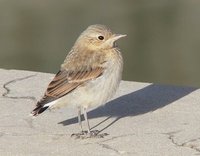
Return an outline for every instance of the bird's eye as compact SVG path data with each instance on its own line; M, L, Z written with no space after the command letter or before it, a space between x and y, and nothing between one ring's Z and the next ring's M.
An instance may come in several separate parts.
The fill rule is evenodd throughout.
M98 36L98 38L99 40L103 40L105 38L102 36Z

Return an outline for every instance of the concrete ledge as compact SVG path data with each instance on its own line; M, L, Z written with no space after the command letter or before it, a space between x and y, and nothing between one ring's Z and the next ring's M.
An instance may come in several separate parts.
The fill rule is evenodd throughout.
M43 155L57 155L61 156L72 155L92 156L118 155L145 156L175 156L179 155L184 156L200 155L200 90L196 88L168 86L145 83L122 81L119 89L115 97L103 107L92 109L89 113L90 125L95 129L101 130L109 135L103 138L77 140L70 137L73 132L78 132L77 117L77 109L66 108L54 111L48 111L35 119L29 118L29 112L33 109L36 100L41 97L47 85L52 78L54 74L39 73L35 72L11 70L6 70L0 69L0 95L0 155L18 155L23 156L32 155L36 156Z

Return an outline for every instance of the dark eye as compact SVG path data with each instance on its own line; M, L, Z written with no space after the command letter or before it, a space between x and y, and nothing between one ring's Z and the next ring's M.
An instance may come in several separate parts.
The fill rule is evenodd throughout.
M105 38L102 36L98 36L98 38L99 40L103 40Z

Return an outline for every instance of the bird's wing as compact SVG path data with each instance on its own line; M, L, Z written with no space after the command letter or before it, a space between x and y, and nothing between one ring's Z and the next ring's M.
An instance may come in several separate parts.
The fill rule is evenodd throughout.
M102 75L104 68L100 67L96 67L96 68L88 70L83 70L74 72L70 72L65 70L62 70L57 73L54 78L49 84L47 89L43 97L37 104L37 106L45 105L45 104L53 101L61 97L62 97L72 91L79 86L88 81L96 78Z

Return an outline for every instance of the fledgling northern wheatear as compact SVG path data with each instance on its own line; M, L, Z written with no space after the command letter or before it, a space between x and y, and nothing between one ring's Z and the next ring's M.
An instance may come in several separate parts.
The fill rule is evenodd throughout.
M43 112L48 108L59 108L62 106L73 105L78 108L78 119L82 132L81 115L81 110L83 110L84 117L87 123L88 127L87 131L87 135L91 135L90 127L87 116L87 108L91 106L99 106L104 104L113 96L117 89L119 85L121 79L123 66L123 60L120 52L116 45L116 41L121 38L127 35L113 34L110 29L103 25L97 25L91 25L81 34L77 40L61 66L60 70L49 84L47 89L42 99L36 103L36 108L30 113L34 116L36 116Z

